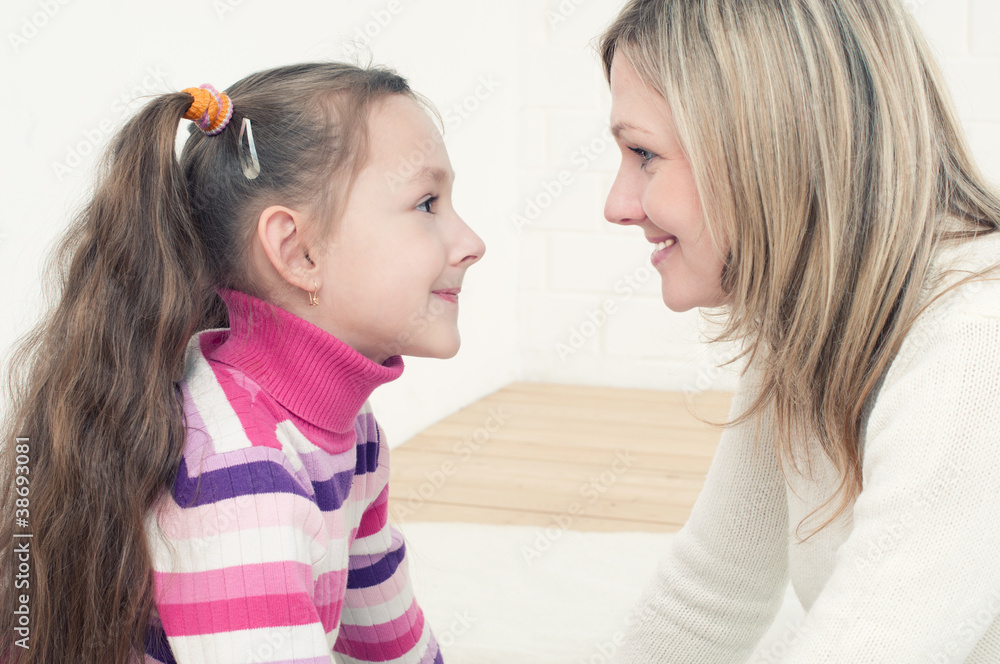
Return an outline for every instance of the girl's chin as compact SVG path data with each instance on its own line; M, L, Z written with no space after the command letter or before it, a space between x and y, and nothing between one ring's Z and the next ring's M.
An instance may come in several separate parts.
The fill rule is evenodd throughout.
M460 348L461 342L457 329L450 338L445 338L445 334L429 343L424 343L405 348L402 352L403 356L430 358L433 359L449 359L454 357L458 352Z

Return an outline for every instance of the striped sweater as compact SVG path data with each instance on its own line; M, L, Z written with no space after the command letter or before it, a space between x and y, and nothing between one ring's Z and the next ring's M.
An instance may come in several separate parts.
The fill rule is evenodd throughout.
M240 292L224 291L231 328L203 332L191 338L183 380L179 383L188 432L176 481L150 513L146 526L154 572L157 617L146 635L146 662L309 664L337 662L381 662L423 664L442 662L438 646L411 591L402 537L387 522L389 449L366 401L376 387L401 375L403 358L395 356L379 366L328 333L291 314Z

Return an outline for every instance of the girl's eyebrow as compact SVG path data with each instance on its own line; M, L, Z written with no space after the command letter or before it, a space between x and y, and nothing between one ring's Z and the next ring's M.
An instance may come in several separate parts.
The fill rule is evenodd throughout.
M442 169L435 167L422 167L410 180L411 183L425 180L438 183L448 180L454 180L454 173L449 174Z

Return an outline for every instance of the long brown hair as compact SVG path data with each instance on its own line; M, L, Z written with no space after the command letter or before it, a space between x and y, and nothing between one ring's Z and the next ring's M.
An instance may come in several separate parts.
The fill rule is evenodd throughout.
M792 462L804 436L814 436L841 475L836 507L819 531L847 509L862 489L861 443L866 409L881 378L924 304L921 289L932 276L930 267L939 246L1000 230L1000 199L982 176L970 154L935 61L917 26L897 0L630 0L598 41L607 81L615 55L619 53L670 106L679 135L693 169L707 227L718 247L723 233L730 245L721 287L729 295L718 340L738 340L761 379L755 403L732 424L770 412L776 428L775 445L779 458Z
M151 564L144 528L147 511L173 479L182 454L186 428L175 385L182 377L185 343L195 331L226 325L225 309L215 290L223 286L256 293L260 286L249 267L248 254L257 216L268 205L278 203L315 212L328 223L316 235L327 233L368 153L368 115L378 99L400 94L425 103L395 71L333 63L318 63L282 67L247 76L227 90L235 115L222 133L208 137L192 125L179 162L174 152L178 124L193 99L184 92L159 95L134 116L113 139L105 155L93 198L76 218L52 259L58 295L51 314L19 344L11 368L12 421L5 427L0 482L0 660L21 664L120 664L143 659L143 638L154 611ZM29 528L15 525L17 507L15 437L26 437L29 497ZM255 180L246 179L240 166L237 140L243 117L250 117L262 172ZM14 533L29 533L28 588L12 584L19 562L12 549ZM26 650L16 644L18 595L29 594L30 632Z

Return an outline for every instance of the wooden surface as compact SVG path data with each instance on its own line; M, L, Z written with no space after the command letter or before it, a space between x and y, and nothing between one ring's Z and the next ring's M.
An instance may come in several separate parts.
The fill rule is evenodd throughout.
M547 526L577 530L675 532L685 522L703 482L722 429L702 421L724 422L732 395L724 392L685 393L527 383L514 383L435 424L391 452L390 521L438 521Z

